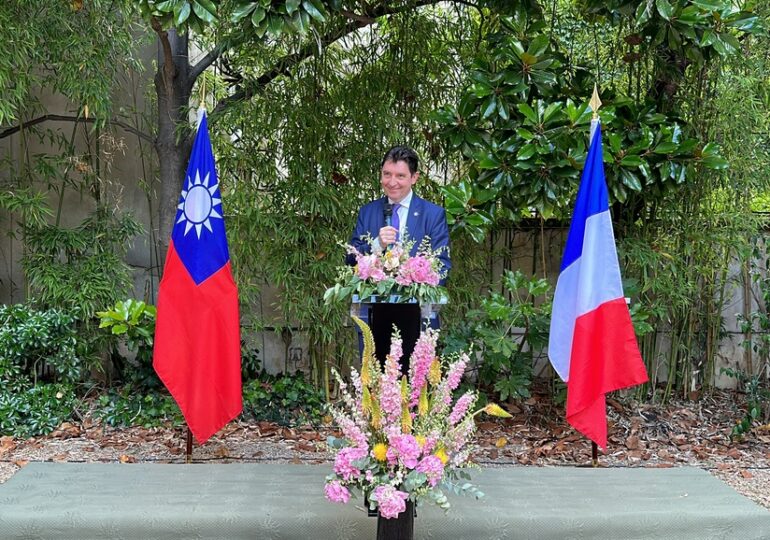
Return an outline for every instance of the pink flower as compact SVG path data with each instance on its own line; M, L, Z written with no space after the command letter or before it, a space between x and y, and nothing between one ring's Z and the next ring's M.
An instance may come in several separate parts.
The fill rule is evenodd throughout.
M420 461L416 468L417 471L426 474L430 486L433 487L441 480L444 470L444 466L441 460L436 455L429 455Z
M333 410L333 415L337 424L342 431L345 438L357 447L368 447L367 435L356 425L352 419L345 415Z
M432 435L427 437L425 443L422 448L423 455L427 455L431 453L435 447L437 442L437 435Z
M406 501L409 497L408 493L400 491L390 485L382 485L375 488L371 498L377 502L380 514L383 518L389 519L397 517L402 512L406 510Z
M347 488L342 485L337 479L331 482L326 484L324 488L325 495L328 500L332 502L343 503L347 503L350 499L351 494Z
M387 454L388 462L394 464L398 459L407 469L414 469L417 465L421 450L417 441L414 436L407 434L395 436L391 438L389 448Z
M413 283L434 285L435 286L439 284L440 278L438 273L433 268L432 262L422 254L408 259L399 269L399 274L396 281L400 284L407 285Z
M386 278L385 274L381 267L379 257L375 254L371 254L367 255L361 255L357 257L356 273L361 280L371 279L376 282L382 281Z
M432 329L427 329L420 334L411 357L410 379L412 390L410 405L415 406L419 399L420 393L426 382L426 378L430 368L431 364L436 356L435 351L438 334Z
M399 361L402 355L402 340L394 335L391 341L391 347L390 354L386 357L385 370L380 383L380 406L385 414L386 423L390 425L398 421L401 416L401 387L399 379L401 373L399 365Z
M458 387L464 373L467 363L469 359L466 353L463 353L460 358L455 363L450 366L446 381L446 385L442 396L445 404L448 405L451 403L451 392Z
M368 455L368 448L350 447L346 447L339 451L335 459L334 472L345 480L347 481L359 477L362 472L352 464L352 462L362 459Z
M472 405L476 398L473 392L467 392L457 401L449 417L449 424L453 426L462 420L471 405Z

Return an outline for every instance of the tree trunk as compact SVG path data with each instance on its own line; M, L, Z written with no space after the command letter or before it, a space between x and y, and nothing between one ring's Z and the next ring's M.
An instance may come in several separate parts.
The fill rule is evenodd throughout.
M155 85L158 101L158 132L156 146L159 162L159 229L158 233L160 274L164 263L176 212L176 208L183 182L192 142L192 137L188 128L188 118L189 100L193 81L189 80L190 67L188 55L188 39L186 35L178 35L173 29L166 32L158 32L160 44L158 67L155 77Z

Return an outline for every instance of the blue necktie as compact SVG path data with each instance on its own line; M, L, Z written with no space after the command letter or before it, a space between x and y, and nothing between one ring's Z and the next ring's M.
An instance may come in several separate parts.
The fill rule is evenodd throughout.
M392 209L392 215L391 224L396 230L396 241L400 240L399 239L400 221L398 210L401 206L399 203L394 203Z

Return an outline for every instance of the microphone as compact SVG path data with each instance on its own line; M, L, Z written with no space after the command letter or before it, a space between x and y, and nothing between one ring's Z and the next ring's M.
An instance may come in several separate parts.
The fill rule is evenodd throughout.
M385 225L388 226L392 226L392 222L393 204L387 202L384 206L384 213Z

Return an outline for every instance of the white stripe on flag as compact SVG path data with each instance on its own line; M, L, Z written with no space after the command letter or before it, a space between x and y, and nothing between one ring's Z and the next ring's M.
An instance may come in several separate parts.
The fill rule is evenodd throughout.
M623 297L622 285L609 210L588 217L586 223L582 255L563 271L558 279L554 295L548 353L552 364L563 381L568 382L570 360L575 322L578 317L595 309L606 302Z

